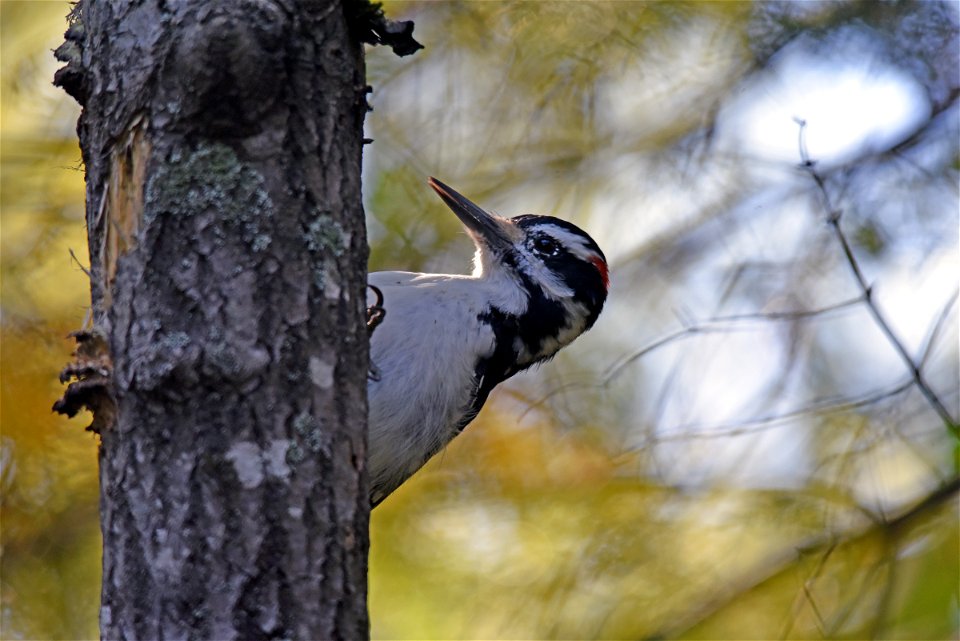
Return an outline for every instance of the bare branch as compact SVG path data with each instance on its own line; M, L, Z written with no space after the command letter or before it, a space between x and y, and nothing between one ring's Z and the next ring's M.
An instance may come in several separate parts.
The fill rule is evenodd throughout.
M810 310L800 310L781 312L762 312L715 316L700 323L694 324L660 338L625 357L619 362L609 368L602 378L602 385L606 386L628 365L648 354L677 340L698 334L715 333L723 333L744 330L734 325L747 321L768 322L797 321L816 317L854 306L864 301L863 296L854 298L824 307Z
M914 382L940 417L947 429L956 437L960 438L960 425L950 414L936 393L927 382L920 368L910 355L874 301L872 288L867 282L847 238L840 225L842 211L835 208L822 176L816 169L816 162L809 157L805 142L805 133L806 121L796 118L799 128L799 151L801 158L800 168L807 171L817 186L823 207L827 214L827 221L842 249L848 265L856 281L868 309L877 324L901 358L910 372Z
M571 389L598 389L605 388L628 366L641 358L670 344L696 335L742 331L748 331L750 327L740 326L748 321L767 322L785 322L806 320L855 306L865 301L862 295L858 297L815 309L778 312L762 312L714 316L702 322L685 327L657 339L622 358L609 367L598 382L571 382L558 386L537 400L529 402L527 407L520 416L520 421L531 411L541 406L555 396ZM764 422L779 420L785 417L757 419ZM841 403L841 409L848 405Z
M804 601L809 604L814 615L817 628L821 636L824 636L826 625L824 618L814 598L812 588L821 575L826 566L828 560L836 548L835 542L826 548L825 552L821 555L814 570L803 582L801 595L799 595L792 614L788 619L783 630L780 635L781 640L788 638L794 625L801 606Z
M878 532L884 532L895 537L919 519L935 510L960 492L960 477L954 477L891 520L877 520L865 527L842 533L828 532L812 537L793 547L775 553L755 569L738 578L731 578L715 595L689 613L675 617L672 627L656 631L647 638L684 638L686 633L722 610L741 596L788 571L810 555L816 553L826 554L841 545L853 544Z
M676 441L690 439L706 439L725 438L761 432L785 421L809 414L830 413L850 410L874 404L902 393L911 387L915 381L910 378L888 389L869 393L853 399L845 400L834 398L817 401L805 406L782 413L763 416L732 424L722 425L713 428L691 425L686 426L677 433L666 434L655 439L657 443Z
M929 358L932 352L933 348L946 321L949 317L950 313L960 294L960 289L957 289L951 296L944 305L928 336L919 361L918 367L922 368Z

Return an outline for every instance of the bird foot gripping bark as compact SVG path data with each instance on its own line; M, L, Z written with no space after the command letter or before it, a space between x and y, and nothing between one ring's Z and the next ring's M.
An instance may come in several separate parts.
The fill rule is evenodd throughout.
M366 308L368 337L371 337L375 329L382 321L385 316L386 311L383 306L384 298L381 290L375 286L368 284L367 287L374 292L376 299L376 303ZM375 381L380 380L380 374L378 368L371 361L368 371L368 379Z
M74 379L68 386L63 395L53 406L53 411L72 418L82 409L86 408L93 413L93 422L85 429L99 434L114 424L116 412L116 405L111 386L112 364L106 337L96 330L72 332L69 336L76 340L77 348L73 355L75 359L60 372L60 383L65 383Z

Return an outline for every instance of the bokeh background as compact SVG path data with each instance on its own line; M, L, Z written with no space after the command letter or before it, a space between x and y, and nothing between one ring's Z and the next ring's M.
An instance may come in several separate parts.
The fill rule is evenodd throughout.
M468 430L372 514L370 604L374 638L853 638L954 639L960 634L957 434L942 414L960 415L957 308L960 135L957 2L706 2L387 2L384 9L394 19L412 19L425 50L403 60L382 49L368 50L368 76L373 90L364 171L372 269L467 272L472 249L456 220L424 184L432 174L500 214L553 213L587 228L608 255L612 278L609 303L594 329L549 363L501 386ZM66 422L49 411L60 390L56 375L72 349L65 335L82 324L88 303L82 169L74 131L78 107L51 83L68 3L0 1L2 369L0 633L4 639L95 639L99 584L96 437L83 431L85 417ZM870 300L919 369L926 395L873 314L842 247L845 239L870 289Z

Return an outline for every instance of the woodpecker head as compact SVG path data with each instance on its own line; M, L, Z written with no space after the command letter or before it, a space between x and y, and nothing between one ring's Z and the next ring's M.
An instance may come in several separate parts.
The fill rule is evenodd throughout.
M485 211L445 184L432 177L427 181L464 225L477 247L474 276L515 284L512 294L514 303L505 294L503 303L490 312L517 325L514 338L514 355L521 369L550 357L593 325L601 311L606 298L609 283L606 259L595 241L585 232L571 223L551 216L522 215L507 219Z

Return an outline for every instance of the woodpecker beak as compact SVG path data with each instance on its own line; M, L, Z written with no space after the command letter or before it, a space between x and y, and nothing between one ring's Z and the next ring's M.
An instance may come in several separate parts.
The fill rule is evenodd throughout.
M459 193L435 178L429 177L428 183L465 226L468 232L476 242L481 242L496 253L501 254L511 249L514 242L509 230L514 226L509 221L498 216L488 213Z

